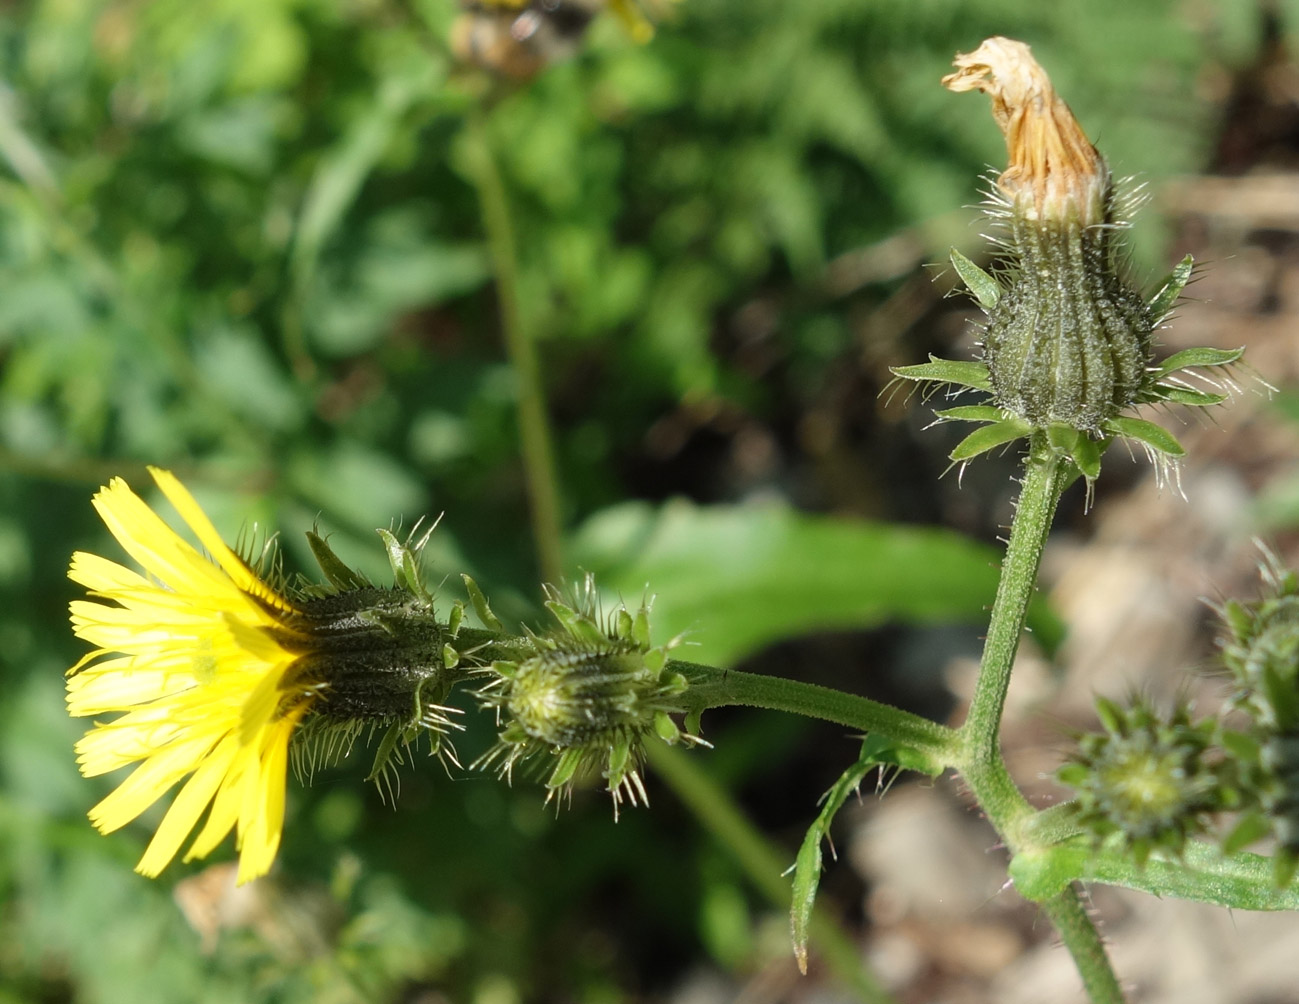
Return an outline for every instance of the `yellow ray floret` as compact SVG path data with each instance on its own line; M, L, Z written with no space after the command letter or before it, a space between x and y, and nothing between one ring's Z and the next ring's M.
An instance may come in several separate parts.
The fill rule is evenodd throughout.
M170 472L150 468L155 481L211 558L184 540L118 478L99 491L92 502L107 526L144 574L88 552L74 553L68 577L88 590L91 598L70 603L74 633L96 647L68 672L67 705L73 717L122 713L115 719L97 722L76 745L81 772L90 777L138 764L119 786L90 811L91 822L104 834L128 824L184 780L136 869L154 877L171 861L206 813L206 820L186 855L186 860L207 856L233 828L240 853L239 882L267 873L278 849L284 813L287 749L293 731L318 695L309 681L295 680L295 654L283 646L284 621L295 612L294 604L265 582L224 543L190 494Z

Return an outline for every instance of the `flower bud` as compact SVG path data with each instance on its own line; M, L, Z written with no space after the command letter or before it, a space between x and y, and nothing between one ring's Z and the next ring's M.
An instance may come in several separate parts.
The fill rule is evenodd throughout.
M560 627L550 635L534 636L532 655L517 661L498 661L490 667L495 679L480 692L485 704L496 709L503 726L496 745L474 766L497 765L499 775L509 778L518 764L551 764L546 784L550 794L570 792L574 784L592 776L603 777L617 807L625 796L633 805L648 799L639 771L644 743L656 737L670 743L681 740L700 741L682 733L670 716L683 710L675 699L687 688L685 678L667 668L667 652L676 642L651 647L647 604L633 614L621 605L608 617L600 615L593 579L588 575L578 596L567 603L551 588L547 605Z
M1215 728L1213 721L1191 722L1185 707L1164 718L1141 700L1126 708L1100 699L1098 710L1106 731L1081 735L1077 751L1057 772L1058 779L1076 789L1080 822L1098 841L1114 834L1142 863L1155 847L1179 854L1188 836L1204 830L1207 815L1226 807L1233 797L1217 766L1207 755L1212 747Z
M942 81L952 91L981 90L991 97L994 116L1008 143L1008 167L997 179L990 214L1006 225L1003 245L1008 257L1003 290L990 310L983 348L996 405L1039 428L1056 423L1095 433L1104 421L1135 402L1149 358L1153 317L1142 296L1118 273L1114 195L1110 171L1024 43L994 36L973 53L956 56L957 70Z

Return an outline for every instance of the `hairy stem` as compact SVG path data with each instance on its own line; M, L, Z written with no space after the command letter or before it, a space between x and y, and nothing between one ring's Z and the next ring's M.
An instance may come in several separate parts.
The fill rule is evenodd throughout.
M770 676L714 668L691 663L672 661L668 667L685 675L691 684L682 699L692 714L711 708L738 705L784 711L837 723L882 737L920 755L923 762L904 765L937 773L957 758L960 738L956 731L924 718L883 703L821 686Z
M467 135L470 164L478 194L495 277L502 330L507 352L516 377L518 430L539 569L543 580L559 584L564 574L558 482L550 426L535 347L520 303L516 240L506 189L495 157L483 111L478 108L468 116Z
M984 649L979 674L966 722L960 730L963 748L959 766L974 797L1013 855L1024 846L1028 823L1036 814L1008 774L1000 747L1000 726L1012 670L1050 527L1067 478L1066 461L1055 453L1041 430L1032 437ZM1042 904L1073 958L1094 1004L1117 1004L1124 999L1098 933L1082 906L1076 887L1070 885Z

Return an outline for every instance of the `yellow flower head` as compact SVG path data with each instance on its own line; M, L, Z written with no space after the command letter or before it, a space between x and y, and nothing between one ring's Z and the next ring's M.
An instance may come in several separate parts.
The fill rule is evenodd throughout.
M206 813L206 820L186 853L186 860L207 856L233 828L240 853L238 881L253 880L269 871L279 845L284 814L288 745L295 728L320 697L320 688L294 669L299 655L285 647L295 633L286 627L302 610L261 579L222 540L190 494L169 471L150 468L154 480L211 557L184 541L118 477L94 497L94 506L115 537L146 575L87 552L74 553L68 577L88 590L92 599L72 601L70 611L75 634L97 647L68 672L67 705L72 716L121 715L95 724L75 746L83 775L97 776L134 763L136 769L88 814L95 827L106 834L128 824L184 780L136 869L154 877L169 863Z

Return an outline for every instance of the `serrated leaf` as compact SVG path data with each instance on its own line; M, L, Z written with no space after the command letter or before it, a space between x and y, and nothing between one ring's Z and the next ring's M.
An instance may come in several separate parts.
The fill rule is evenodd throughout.
M985 311L991 311L997 304L1002 293L1002 288L995 278L953 247L950 253L950 259L959 276Z
M934 411L935 416L942 420L949 421L998 422L1004 420L1004 412L998 407L987 405L969 405Z
M1032 431L1032 426L1020 419L1008 419L976 430L969 435L948 455L952 461L963 461L971 459L999 446L1029 435Z
M950 384L991 392L991 386L986 365L980 362L945 360L931 356L928 363L891 368L891 372L899 378L915 381L927 381Z
M1244 347L1231 350L1219 349L1208 347L1198 347L1179 351L1162 362L1155 371L1156 380L1175 372L1194 367L1216 367L1232 365L1240 360L1244 354Z
M1108 420L1104 425L1107 430L1125 438L1136 440L1157 451L1173 457L1185 456L1185 449L1173 435L1161 426L1145 420L1125 417L1117 417Z
M650 582L655 591L654 626L657 638L686 637L685 658L714 665L733 665L739 658L777 640L818 631L874 628L884 623L983 623L996 589L998 550L944 529L894 525L800 513L782 505L701 506L680 499L658 508L644 503L625 503L592 516L571 541L571 562L593 571L608 598L640 594ZM1030 615L1039 642L1050 648L1060 639L1060 625L1039 601Z
M1175 304L1189 280L1193 271L1194 261L1192 255L1188 254L1172 270L1149 301L1150 314L1156 323L1165 317Z
M823 797L821 811L806 833L796 859L793 878L790 922L793 949L801 973L807 973L807 945L811 920L823 863L822 842L828 839L830 827L838 811L871 770L892 761L886 757L890 745L877 737L868 736L863 741L858 760L846 770Z

